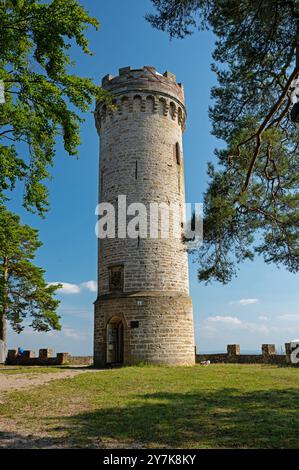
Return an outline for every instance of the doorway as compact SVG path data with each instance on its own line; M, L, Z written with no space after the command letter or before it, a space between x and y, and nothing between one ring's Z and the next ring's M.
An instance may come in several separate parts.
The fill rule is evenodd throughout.
M118 317L112 317L107 325L107 358L106 360L107 364L123 364L124 335L124 329L122 320Z

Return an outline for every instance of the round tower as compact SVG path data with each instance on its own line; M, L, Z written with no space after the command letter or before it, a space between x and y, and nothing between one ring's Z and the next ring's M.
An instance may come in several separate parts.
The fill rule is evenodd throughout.
M105 76L102 81L102 87L112 93L114 100L113 110L101 102L97 103L95 114L96 125L100 138L100 155L99 202L112 204L116 216L115 237L99 239L98 262L98 297L95 303L94 358L95 365L99 367L117 363L134 364L142 362L157 364L192 365L195 361L192 303L189 293L187 252L182 237L183 214L185 201L184 188L184 163L182 147L182 136L185 127L186 113L183 86L177 83L175 75L169 72L160 75L153 67L132 70L129 66L119 70L119 77ZM120 199L127 209L127 224L134 224L134 212L137 204L142 203L146 210L146 226L135 225L134 236L130 236L121 229L117 231L124 218L124 212L120 207ZM167 208L178 208L175 217L171 211L167 215ZM169 220L164 224L166 216Z

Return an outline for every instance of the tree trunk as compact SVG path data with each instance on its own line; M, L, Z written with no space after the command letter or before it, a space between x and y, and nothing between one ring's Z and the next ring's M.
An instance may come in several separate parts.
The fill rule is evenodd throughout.
M5 363L7 355L7 332L6 319L4 314L1 314L0 317L0 364L1 364Z
M4 291L3 308L1 313L0 311L0 364L2 364L6 362L7 354L7 333L6 310L5 306L6 302L7 291L8 271L8 261L7 257L4 257L3 268L4 266Z

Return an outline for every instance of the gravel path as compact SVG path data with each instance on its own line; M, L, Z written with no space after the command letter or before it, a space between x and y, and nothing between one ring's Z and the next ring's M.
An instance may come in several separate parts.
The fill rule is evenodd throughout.
M53 380L71 378L80 374L87 372L89 370L80 369L76 370L72 370L44 373L37 373L31 372L19 374L8 374L0 373L0 404L1 402L1 393L16 390L30 388L36 386L42 385L48 383Z
M49 437L46 431L40 431L38 435L34 435L29 431L21 426L13 419L5 417L0 417L0 449L17 448L23 448L27 449L32 448L58 448L67 447L72 444L64 442L59 438L53 438ZM15 390L27 389L48 383L54 380L66 379L70 379L80 374L91 372L99 372L97 369L77 368L52 372L37 372L31 371L14 374L5 374L5 372L0 372L0 406L5 403L6 398L9 397L10 393Z

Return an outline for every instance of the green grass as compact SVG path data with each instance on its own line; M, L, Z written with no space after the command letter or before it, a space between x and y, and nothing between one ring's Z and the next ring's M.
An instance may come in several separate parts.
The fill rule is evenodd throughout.
M41 447L46 444L80 447L116 447L203 448L299 448L299 368L259 365L233 365L212 365L208 367L131 367L120 369L86 373L69 380L58 380L46 386L11 394L6 402L0 406L0 418L13 420L18 429L30 434L29 440Z

